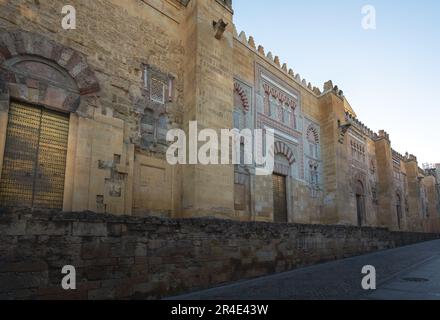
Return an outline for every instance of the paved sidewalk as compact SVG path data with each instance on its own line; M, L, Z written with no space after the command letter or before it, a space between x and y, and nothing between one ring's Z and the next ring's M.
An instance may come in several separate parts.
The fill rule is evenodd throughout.
M276 299L287 300L304 300L317 299L321 300L356 299L429 299L440 300L440 240L423 243L332 262L321 264L284 273L260 278L172 298L172 299L193 300L270 300ZM361 282L364 275L360 272L365 265L371 265L376 268L377 276L377 291L366 291L362 289Z
M436 257L420 266L416 267L413 271L407 272L398 277L383 284L373 293L367 296L368 299L385 300L406 300L410 299L415 300L440 300L440 258Z

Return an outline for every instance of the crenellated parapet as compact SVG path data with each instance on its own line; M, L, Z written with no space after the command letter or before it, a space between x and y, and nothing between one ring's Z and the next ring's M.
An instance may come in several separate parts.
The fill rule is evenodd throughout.
M307 79L301 77L300 73L295 73L292 68L288 67L287 63L282 63L279 56L275 55L271 52L265 52L265 48L261 45L256 46L255 39L251 36L247 37L246 33L242 31L238 33L234 24L233 29L234 37L238 40L244 45L256 53L261 57L283 72L289 77L303 87L312 93L316 96L320 96L329 92L333 92L342 99L344 98L344 92L338 86L333 84L331 80L325 83L322 90L317 87L312 85Z
M406 158L403 155L396 151L397 150L392 149L392 153L393 159L400 160L398 161L402 161Z
M232 11L232 0L215 0L219 3L226 7ZM185 7L187 7L189 3L192 0L173 0L176 2L184 6Z
M437 178L437 172L436 168L429 168L425 169L425 171L427 176L432 176L436 178Z
M333 92L338 96L342 98L344 98L344 92L341 90L340 90L338 86L333 84L332 80L330 80L324 83L324 93Z
M393 165L398 168L399 168L402 162L404 162L404 156L400 154L400 153L393 149L391 149L392 153L392 155Z
M232 0L216 0L221 3L228 8L232 10Z
M404 159L405 162L417 162L417 157L415 155L406 153Z
M390 141L390 137L388 133L386 131L382 130L381 129L377 135L375 132L374 137L375 140L379 140L384 139Z
M356 117L347 111L345 114L346 122L350 123L351 125L363 134L369 137L373 140L377 139L380 136L374 132L363 123Z
M261 45L256 46L255 39L251 36L247 37L246 32L242 31L238 34L234 24L234 37L244 45L277 68L284 73L290 78L297 83L310 92L317 96L321 96L322 92L318 87L314 86L304 78L303 79L299 73L295 73L292 69L288 67L287 63L281 63L280 57L275 55L271 52L266 53L264 47ZM339 92L336 86L336 90ZM342 90L340 93L342 94Z

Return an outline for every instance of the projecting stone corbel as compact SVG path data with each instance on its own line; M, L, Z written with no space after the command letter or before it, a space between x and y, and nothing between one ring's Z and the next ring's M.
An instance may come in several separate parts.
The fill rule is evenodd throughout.
M353 125L349 124L351 123L341 124L340 120L338 120L339 136L339 143L343 144L344 142L345 134L348 132L349 128Z
M228 23L226 23L222 20L224 19L221 19L216 22L217 21L213 21L213 25L215 32L216 30L215 37L218 41L219 40L221 39L225 31L227 26L228 26Z

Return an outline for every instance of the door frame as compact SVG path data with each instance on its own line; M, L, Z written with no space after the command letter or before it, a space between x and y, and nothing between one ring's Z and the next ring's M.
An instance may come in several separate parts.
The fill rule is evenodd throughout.
M273 221L277 223L288 223L290 222L289 215L289 208L290 210L289 202L289 198L288 194L289 194L288 188L289 190L288 184L289 186L288 180L289 182L289 176L288 176L274 172L272 175L272 194L274 195L275 193L273 181L274 181L274 176L281 177L284 181L284 194L285 208L286 208L285 212L286 218L285 216L285 221L276 221L275 216L275 198L273 195Z
M7 110L4 111L0 110L0 178L1 180L2 173L4 156L6 143L6 139L7 131L9 116L9 104Z
M359 227L363 226L364 222L363 213L364 215L363 208L363 196L359 194L356 194L356 204L357 220L357 224Z
M65 169L63 204L62 211L72 211L73 203L75 169L78 128L78 115L75 113L68 113L57 110L54 111L68 114L69 122L69 129L67 145L67 149ZM46 106L38 103L30 102L27 100L14 97L10 97L7 108L0 109L0 180L2 176L3 163L6 145L7 131L9 120L9 109L12 102L22 103L33 106L43 108L47 110L53 110Z

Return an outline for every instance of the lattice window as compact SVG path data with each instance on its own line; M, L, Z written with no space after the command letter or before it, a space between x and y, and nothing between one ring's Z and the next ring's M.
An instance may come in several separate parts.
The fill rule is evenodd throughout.
M278 121L283 122L283 115L284 109L282 105L280 104L278 104L277 109L277 114L278 118L277 119Z
M319 184L319 178L318 165L314 164L310 164L310 173L309 171L310 177L310 183L314 186L320 185Z
M293 119L292 115L293 111L290 107L287 107L285 113L286 111L285 116L285 120L287 125L290 126L293 124L293 120L291 119Z
M165 84L164 82L153 77L151 78L150 87L150 99L155 102L162 104L165 104Z
M240 129L240 115L239 111L234 111L233 114L233 125L235 129Z
M167 144L166 143L166 137L168 129L168 117L164 114L160 116L158 120L157 133L157 137L156 137L159 143Z
M352 155L353 159L357 160L363 163L365 163L366 159L366 153L365 146L363 146L356 142L351 141Z
M284 124L288 126L290 123L289 111L288 110L289 108L287 106L283 105L283 118L282 120Z
M311 125L310 125L307 131L307 140L309 147L309 155L314 158L318 158L319 156L319 135L317 129Z
M291 113L290 114L291 119L290 120L291 124L295 130L296 128L297 130L297 121L295 111L296 113L296 109L293 109Z
M278 115L277 109L278 107L278 101L274 98L271 95L269 98L269 114L272 118L276 118Z

